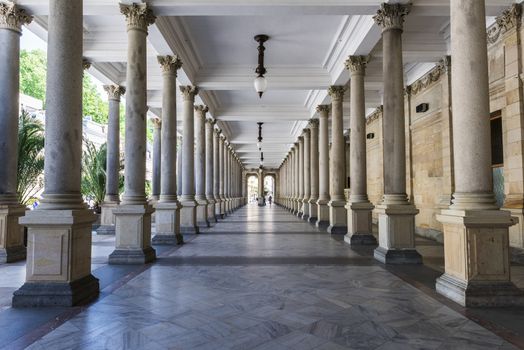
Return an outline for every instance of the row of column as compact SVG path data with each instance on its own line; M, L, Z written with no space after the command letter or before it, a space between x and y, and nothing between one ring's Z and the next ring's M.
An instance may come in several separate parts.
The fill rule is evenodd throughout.
M384 189L382 201L375 207L368 200L366 178L365 92L364 85L367 56L350 56L345 64L351 75L350 88L350 197L344 198L345 163L342 118L342 98L346 87L333 85L328 90L332 105L317 106L318 121L312 120L286 157L279 170L284 191L278 201L292 212L333 233L345 233L345 241L352 245L375 245L377 241L372 232L372 209L378 214L378 246L374 252L374 257L384 264L422 264L422 258L415 248L415 215L419 212L406 194L406 159L402 36L404 19L410 10L410 5L394 4L382 4L373 20L382 28L384 95L383 99ZM508 212L499 210L495 204L492 185L489 111L489 91L484 0L451 0L452 99L459 102L453 104L453 135L455 190L451 206L436 217L444 224L445 272L436 282L437 292L465 306L523 305L524 293L511 283L509 257L508 227L515 223ZM328 125L329 111L331 109L331 151L329 151ZM317 124L321 125L317 139ZM305 187L309 183L310 193Z
M115 249L109 256L109 264L142 264L154 260L157 254L150 244L181 244L184 234L198 233L200 227L209 225L243 204L241 189L243 165L213 120L206 118L207 107L193 104L199 88L192 86L180 86L183 102L183 132L181 153L177 148L176 76L182 64L177 56L157 57L163 73L162 119L155 122L154 141L154 197L147 198L145 190L146 162L147 85L146 39L149 25L154 23L155 17L146 3L134 4L120 4L120 9L127 22L128 50L126 84L105 86L109 101L106 194L102 208L102 223L98 233L116 233ZM99 281L91 273L91 248L92 226L96 216L85 206L80 189L82 146L82 85L83 1L49 0L47 92L46 97L44 190L41 203L36 210L28 211L16 202L16 172L19 75L19 38L22 24L30 22L31 18L15 5L0 4L0 42L5 50L0 51L2 87L0 91L0 161L11 166L0 168L0 223L2 242L0 253L6 262L24 258L23 231L17 220L28 229L26 283L13 294L13 306L67 306L87 303L99 295ZM124 166L124 194L119 196L120 153L119 122L120 99L125 94L126 98ZM177 195L177 153L181 154L181 196ZM155 212L156 235L151 240L151 216Z

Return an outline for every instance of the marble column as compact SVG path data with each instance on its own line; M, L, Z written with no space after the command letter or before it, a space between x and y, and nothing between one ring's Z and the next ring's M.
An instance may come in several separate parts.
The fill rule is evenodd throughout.
M318 207L317 203L319 196L319 152L318 127L319 123L318 119L313 119L309 121L310 137L310 197L308 201L309 207L309 215L308 221L315 224L318 219Z
M455 190L451 206L436 217L443 224L445 256L445 273L437 279L436 288L437 292L466 307L491 307L524 305L524 292L520 290L511 282L508 234L509 226L516 224L508 211L498 210L493 193L491 162L489 88L484 0L451 0L451 52L453 61L451 75L452 100L461 102L452 104L452 115L453 133L461 137L453 137Z
M196 211L197 219L197 225L200 227L209 227L210 225L208 218L208 203L206 195L206 149L205 124L206 114L208 110L208 107L203 105L198 105L194 107L195 111L195 130L194 134L195 138L195 199L197 203Z
M310 215L309 206L309 202L311 194L311 180L310 153L311 149L310 144L310 131L307 127L303 132L304 140L304 147L303 154L304 152L303 163L303 170L304 176L303 185L303 196L302 203L303 213L302 217L304 220L308 220Z
M220 209L221 205L220 188L220 129L214 127L213 144L213 166L214 170L213 183L214 190L215 210L215 215L216 219L221 218L221 213Z
M160 196L158 201L155 205L155 219L156 233L152 240L153 243L159 245L171 245L183 243L183 237L180 231L180 212L181 206L178 200L177 191L177 155L182 153L178 151L177 126L177 103L176 98L177 90L176 86L177 72L182 66L181 60L176 56L168 56L157 56L158 63L161 65L163 81L162 102L161 156L160 168L161 176L161 182Z
M258 206L265 206L265 203L259 198L263 198L264 184L264 176L263 169L261 166L258 170L258 189L259 197Z
M208 202L208 220L212 222L217 222L215 207L216 202L215 199L215 166L214 168L215 156L214 152L215 150L215 139L214 126L216 123L216 121L212 119L206 119L205 124L205 132L206 142L205 146L206 176L206 181L205 188L206 198Z
M343 97L345 90L345 86L331 86L328 91L332 101L332 124L331 131L332 137L331 152L331 156L329 164L330 187L329 218L330 223L327 231L332 234L347 234L347 213L345 209L346 202L344 193L345 183L345 142L343 132Z
M120 180L120 112L120 98L125 92L125 87L117 85L106 85L104 88L108 95L108 102L109 106L108 111L107 142L106 179L105 194L104 201L101 206L101 225L96 229L97 234L115 234L115 218L113 212L118 206L120 202L119 194Z
M220 136L219 149L219 184L220 206L220 216L223 220L226 215L225 207L226 209L226 199L224 193L224 186L225 180L224 176L225 172L225 137L221 132Z
M0 3L0 45L2 49L0 53L0 162L0 170L0 264L18 261L26 259L26 249L24 245L24 229L19 223L19 218L25 214L25 207L18 202L17 193L18 136L20 58L20 38L22 31L22 25L31 23L32 19L23 9L12 3Z
M296 215L302 218L303 210L304 184L304 137L302 134L298 139L298 188L296 202L297 200L297 211Z
M329 169L329 132L328 119L330 107L329 105L319 105L317 108L319 119L319 198L317 202L318 208L316 226L325 230L329 225L329 209L328 204L330 200L329 190L330 186Z
M41 202L37 209L29 212L19 222L28 228L26 275L26 281L22 287L13 293L12 307L70 306L88 303L99 295L99 282L91 273L91 256L92 224L95 220L95 215L88 209L83 201L81 193L82 121L82 85L83 1L49 0L47 64L44 189Z
M182 158L182 194L180 198L180 202L182 206L180 213L181 234L199 234L199 229L196 211L197 203L195 199L195 166L194 157L195 153L194 136L194 101L195 97L198 93L198 88L194 86L181 86L180 89L182 93L183 101L183 129Z
M409 13L410 5L392 4L382 4L374 20L382 29L383 55L383 81L384 85L383 108L383 146L384 150L383 161L384 185L384 194L382 202L375 208L379 218L379 246L375 251L374 255L377 260L387 264L418 264L423 263L421 257L415 249L415 216L418 212L414 205L410 203L406 191L406 155L405 132L404 89L402 50L402 37L404 17Z
M364 84L365 69L368 61L368 56L350 56L345 64L351 75L350 88L350 139L351 141L349 166L350 188L350 198L346 205L347 213L347 221L348 231L344 239L348 243L352 245L376 245L377 242L372 233L372 211L374 207L368 199L367 192L366 137L365 91Z
M296 214L298 211L297 203L298 195L299 182L298 177L298 142L296 142L292 150L293 172L292 186L293 190L292 203L292 208L291 210L292 214Z
M153 146L152 169L152 191L151 202L153 203L157 202L160 196L161 178L160 167L161 169L161 134L162 122L160 118L152 118L151 121L153 125Z
M128 47L126 88L125 151L125 162L124 169L125 177L124 192L121 205L114 212L116 223L116 247L109 257L109 264L141 264L150 262L156 259L156 252L151 246L151 216L153 209L147 202L145 190L146 160L146 127L147 103L146 99L147 87L147 44L146 40L148 26L154 23L155 17L147 4L134 4L128 5L120 4L121 13L125 15L127 23Z
M181 150L182 146L182 137L178 137L177 140L177 157L176 161L177 171L176 181L177 185L177 195L180 197L182 194L182 154Z

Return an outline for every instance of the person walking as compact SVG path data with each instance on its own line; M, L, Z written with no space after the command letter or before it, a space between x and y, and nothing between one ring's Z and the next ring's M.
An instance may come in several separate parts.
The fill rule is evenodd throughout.
M272 202L272 197L270 194L268 198L269 205L271 208Z

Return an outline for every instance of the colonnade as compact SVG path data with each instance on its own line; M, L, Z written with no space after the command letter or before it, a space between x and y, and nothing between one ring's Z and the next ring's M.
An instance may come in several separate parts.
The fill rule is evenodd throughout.
M148 4L119 4L127 23L128 49L126 85L105 85L109 103L106 182L106 194L102 208L100 234L115 234L115 249L109 256L109 264L145 264L157 258L152 244L182 244L184 235L199 233L201 227L205 227L229 214L244 203L241 186L244 167L223 132L217 128L215 120L207 117L208 107L194 104L199 90L197 86L183 86L177 91L176 76L183 63L177 56L159 56L158 61L163 74L162 117L154 121L153 160L153 192L149 199L146 195L147 66L146 61L148 27L156 20ZM0 41L5 49L0 52L2 85L0 89L0 135L2 142L0 160L11 165L0 168L0 224L3 241L0 257L6 262L24 259L27 252L26 283L14 293L13 306L77 305L90 301L99 295L99 282L91 273L91 248L92 226L96 216L85 205L80 191L82 144L82 83L83 1L49 0L47 95L46 103L44 192L38 209L26 212L16 199L17 124L18 120L19 60L21 26L32 20L19 6L0 3ZM125 94L124 194L119 196L120 151L119 124L120 99ZM182 93L183 107L182 150L178 150L176 95ZM23 246L23 227L28 227L28 250ZM177 157L181 163L181 177L177 176ZM155 217L155 235L151 238L153 213ZM182 187L178 195L177 179Z
M373 19L382 30L383 93L384 194L382 200L374 206L367 197L366 168L365 93L364 87L366 66L370 56L350 56L345 63L350 75L350 196L344 197L345 163L342 118L342 99L347 86L332 86L327 90L332 104L317 106L318 119L313 119L286 156L279 169L282 192L277 200L279 204L333 234L345 234L344 240L351 245L376 245L377 241L372 231L372 210L378 215L378 244L373 257L385 264L422 264L422 258L415 248L415 216L418 212L406 193L406 156L402 37L404 18L410 13L410 5L383 3ZM451 0L452 99L459 102L453 104L453 131L458 137L453 137L455 190L452 202L437 218L444 225L445 272L436 282L437 292L465 306L521 305L524 301L524 294L511 283L509 257L508 228L515 223L509 212L500 210L495 204L492 185L489 112L489 95L485 8L484 0ZM312 188L308 196L303 187L304 175ZM329 140L328 129L329 110L331 113L331 136ZM310 204L308 211L302 209L305 202ZM303 152L304 147L309 147L308 153ZM317 135L317 123L320 127Z

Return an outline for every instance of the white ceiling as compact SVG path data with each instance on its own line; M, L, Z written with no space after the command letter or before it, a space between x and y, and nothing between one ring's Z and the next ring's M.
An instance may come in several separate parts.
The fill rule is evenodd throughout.
M372 54L372 59L368 66L366 81L366 105L370 110L381 104L382 70L380 30L371 20L382 0L296 0L282 1L254 0L148 0L157 18L156 23L149 28L148 45L148 104L152 113L161 114L162 79L156 55L177 54L182 58L183 67L179 72L179 85L194 84L202 89L195 103L206 103L210 109L209 114L216 119L242 161L247 168L258 167L260 155L256 147L257 121L263 121L263 148L266 167L278 167L310 118L315 116L315 106L330 102L326 90L329 85L348 83L349 75L342 65L348 55ZM127 38L124 17L119 13L118 0L84 0L84 56L94 63L89 72L105 83L125 84L125 65L127 54ZM410 83L426 72L448 52L449 32L449 0L415 0L412 12L407 16L403 41L406 82ZM257 45L252 36L263 33L271 36L266 45L265 59L267 71L268 90L260 100L252 87L257 63ZM38 17L28 28L45 40L46 34L48 6L47 0L16 0L19 4ZM514 0L487 0L487 15L494 16L500 14ZM348 123L349 104L346 96L344 106L345 127Z

